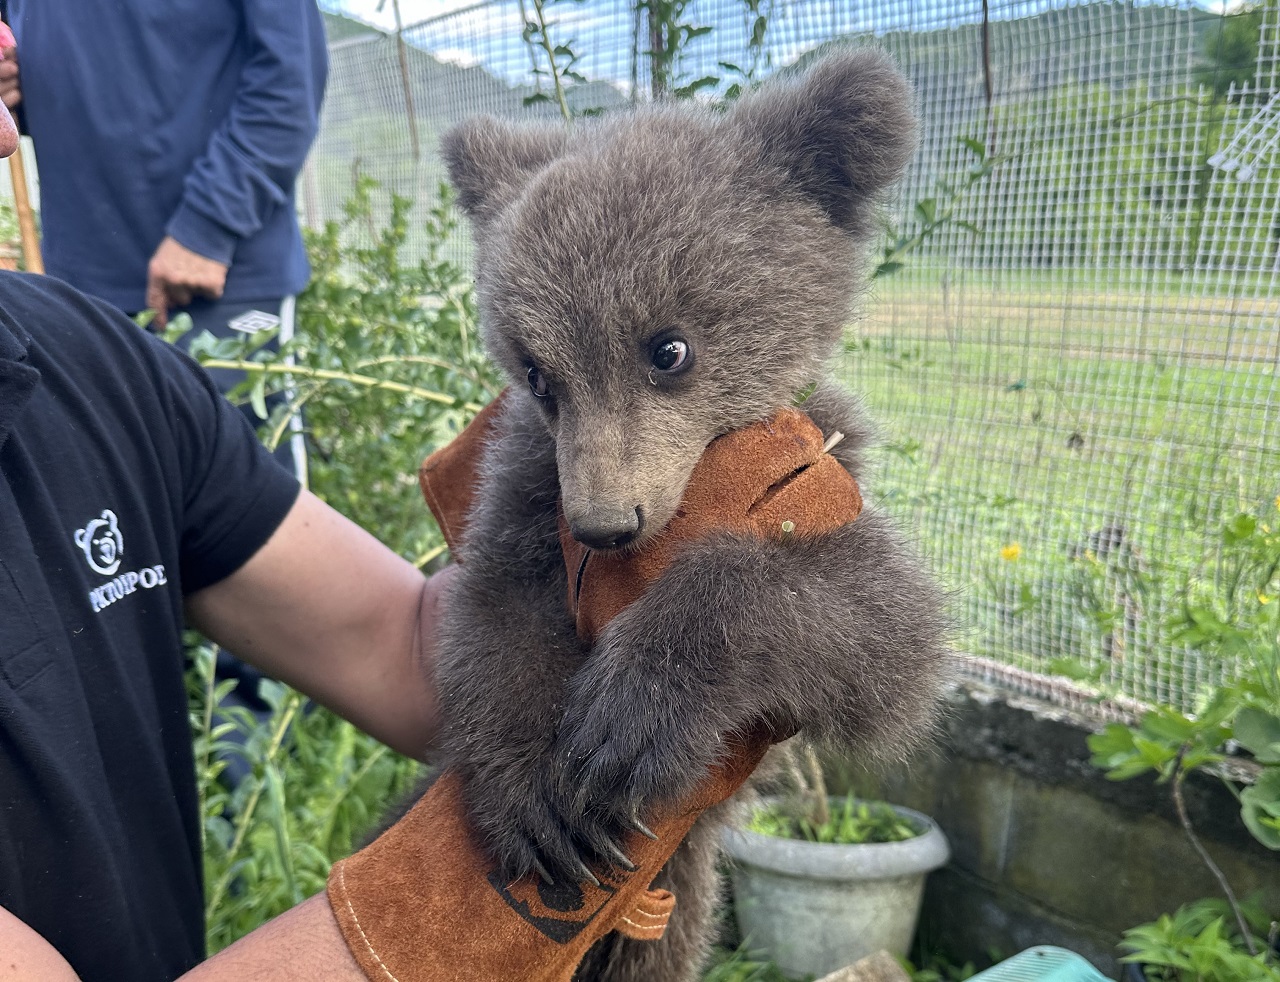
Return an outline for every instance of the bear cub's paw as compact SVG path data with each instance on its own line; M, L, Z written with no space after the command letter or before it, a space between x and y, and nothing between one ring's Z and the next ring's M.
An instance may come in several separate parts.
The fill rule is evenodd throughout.
M595 880L592 869L631 865L615 843L622 836L622 828L607 829L595 821L586 821L576 812L563 775L541 761L533 771L522 768L503 770L489 768L467 774L465 795L469 814L506 883L535 873L550 883Z
M617 618L602 638L596 651L571 684L569 704L560 728L555 757L573 804L574 819L594 836L615 834L619 830L642 827L664 808L688 799L709 772L730 753L723 737L742 722L731 720L713 682L702 683L695 671L668 652L651 630L644 630L645 618L630 610ZM642 601L636 607L653 606Z

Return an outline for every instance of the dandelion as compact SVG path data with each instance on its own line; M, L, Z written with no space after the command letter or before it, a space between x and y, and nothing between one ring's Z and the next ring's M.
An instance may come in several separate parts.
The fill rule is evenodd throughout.
M1013 542L1000 549L1000 559L1010 562L1017 561L1020 557L1023 550L1019 542Z
M1260 604L1264 606L1271 602L1274 598L1258 590L1257 594L1257 598Z
M1276 498L1274 499L1274 503L1277 511L1280 511L1280 494L1277 494Z

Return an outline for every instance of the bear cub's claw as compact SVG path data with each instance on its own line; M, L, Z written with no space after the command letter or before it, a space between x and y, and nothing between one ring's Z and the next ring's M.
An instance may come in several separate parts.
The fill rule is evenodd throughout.
M566 882L598 884L600 877L615 871L632 871L636 868L618 843L628 830L623 824L599 822L597 815L581 815L572 806L572 800L563 793L563 781L545 774L529 781L472 774L468 780L469 811L487 843L504 879L510 883L533 873L550 885Z

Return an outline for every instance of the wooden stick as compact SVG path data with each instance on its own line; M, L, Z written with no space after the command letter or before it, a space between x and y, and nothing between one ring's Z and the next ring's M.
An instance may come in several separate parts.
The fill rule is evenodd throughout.
M40 274L45 273L33 212L28 193L28 188L22 154L21 141L18 147L8 159L11 173L15 208L19 224L25 269L29 272Z
M420 147L415 108L407 60L406 46L403 36L403 29L399 4L399 0L392 0L397 36L397 46L399 62L412 148L415 161L421 160Z

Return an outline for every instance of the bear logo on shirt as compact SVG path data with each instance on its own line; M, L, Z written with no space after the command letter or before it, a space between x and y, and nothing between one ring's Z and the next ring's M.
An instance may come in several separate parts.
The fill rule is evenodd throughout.
M84 553L87 561L93 570L101 574L109 576L114 575L120 566L123 549L122 537L118 527L116 513L105 508L99 517L91 521L83 528L76 531L74 537L76 544Z

